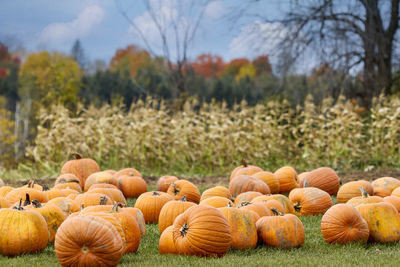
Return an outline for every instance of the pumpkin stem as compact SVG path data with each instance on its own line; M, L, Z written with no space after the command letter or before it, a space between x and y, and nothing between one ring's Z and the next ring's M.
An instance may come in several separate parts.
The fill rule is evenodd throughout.
M369 196L367 191L362 187L358 187L362 194L362 198L368 198Z
M154 191L152 195L153 196L158 196L161 194L157 191Z
M186 195L184 196L180 199L179 200L179 201L184 202L188 201L186 199Z
M300 211L302 207L300 203L301 202L296 202L298 203L294 204L294 208L296 212L300 212Z
M21 197L18 205L13 207L13 209L20 210L24 210L24 208L22 206L22 199Z
M129 172L128 176L129 175L130 176L134 176L134 173L133 172Z
M81 204L80 210L81 212L84 208L84 204Z
M303 184L303 188L305 188L309 186L308 181L306 180L304 180Z
M186 222L180 229L181 236L184 237L187 233L188 231L188 227Z
M231 201L230 203L229 201L227 207L232 207Z
M106 205L107 203L108 198L106 196L102 196L101 198L100 196L100 200L99 205Z
M173 185L174 192L173 190L174 194L175 195L176 195L180 192L179 188L178 190L175 183L171 184Z
M34 182L35 184L34 180L31 179L31 181L30 179L27 185L28 188L34 188Z
M34 199L33 201L32 199L32 205L36 208L41 208L42 206L40 202L38 200Z
M248 165L244 158L243 157L241 161L243 163L241 164L245 167L248 167Z
M113 206L111 211L109 212L114 213L119 213L118 209L119 207L122 208L124 207L123 204L119 203L115 203Z
M78 152L74 152L71 154L76 160L81 159L82 159L81 153L80 155Z
M277 208L272 207L271 210L275 216L282 216L285 214L283 214L276 209Z
M243 201L245 202L241 202L240 204L243 208L243 206L247 206L253 204L251 202Z
M31 204L30 196L27 192L26 194L26 198L24 202L23 206L26 206Z

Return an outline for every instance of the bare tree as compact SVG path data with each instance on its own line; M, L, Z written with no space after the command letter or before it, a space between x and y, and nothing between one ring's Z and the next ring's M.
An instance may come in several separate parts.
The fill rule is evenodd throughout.
M393 81L392 76L393 60L397 34L399 26L399 0L289 0L288 9L284 18L277 20L269 20L263 16L264 21L272 23L278 22L288 29L290 34L284 37L278 47L285 56L288 64L293 63L298 56L306 51L305 47L312 48L313 53L318 50L321 62L328 62L333 66L340 67L348 72L357 72L362 70L364 87L363 91L358 94L367 105L373 96L377 96L382 92L389 92ZM260 0L248 0L253 4Z
M117 8L121 15L128 21L135 33L139 36L148 52L153 56L157 57L162 56L166 62L166 71L171 83L174 88L174 97L176 98L185 92L185 71L188 61L188 53L193 42L210 0L189 0L185 1L173 0L166 1L158 0L142 0L141 3L146 7L146 14L152 23L158 35L160 42L153 42L146 31L129 15L129 9L137 7L139 1L130 1L124 4L122 0L115 0ZM168 4L171 8L163 8L163 4Z

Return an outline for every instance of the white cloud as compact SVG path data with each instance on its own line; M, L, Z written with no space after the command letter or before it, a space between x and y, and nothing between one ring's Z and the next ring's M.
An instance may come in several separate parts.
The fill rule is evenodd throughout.
M105 12L104 9L97 5L93 5L87 7L79 14L77 18L72 21L66 22L58 22L52 23L46 26L42 31L39 37L39 44L46 46L57 46L62 45L66 42L72 41L78 38L81 38L87 35L94 27L102 22L105 16Z
M218 19L222 17L225 13L226 12L226 8L220 0L216 0L218 1L213 1L209 3L206 7L205 12L205 14L204 14L206 18L214 19Z

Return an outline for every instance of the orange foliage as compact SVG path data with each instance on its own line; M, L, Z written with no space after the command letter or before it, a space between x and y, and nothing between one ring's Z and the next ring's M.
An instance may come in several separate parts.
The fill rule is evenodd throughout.
M208 78L214 76L220 77L218 76L220 76L225 65L225 64L223 60L220 56L208 54L202 54L198 56L194 62L190 64L196 74L200 74L203 75Z
M257 74L259 74L263 72L268 72L268 73L272 72L272 69L271 64L270 64L268 55L261 55L254 59L253 62L252 62L257 71Z
M118 49L115 54L112 58L110 62L110 70L121 70L128 69L131 76L135 76L138 70L149 62L151 58L150 54L145 50L143 50L138 47L134 45L129 45L124 49Z
M237 58L239 59L234 59L229 62L225 67L222 72L222 75L231 75L236 76L241 68L246 65L252 63L246 58Z

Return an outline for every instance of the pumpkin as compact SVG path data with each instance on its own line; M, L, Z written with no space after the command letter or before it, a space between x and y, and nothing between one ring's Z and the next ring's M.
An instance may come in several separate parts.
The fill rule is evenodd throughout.
M101 199L104 195L105 194L87 192L87 193L77 195L75 199L74 199L76 203L80 206L82 206L83 205L85 207L91 206L98 205ZM107 205L111 205L115 203L111 200L112 199L107 198ZM68 196L69 197L72 195Z
M84 216L80 215L66 220L60 227L57 232L54 246L56 255L59 261L62 266L116 266L119 262L124 252L123 242L115 227L109 222L99 217L93 216Z
M245 210L232 207L224 207L219 209L227 220L230 227L231 238L232 238L231 244L231 248L244 250L246 249L255 248L258 240L257 235L256 222L253 215Z
M357 180L359 181L354 181L346 183L340 187L338 192L337 195L337 203L345 203L349 200L354 197L362 196L362 194L359 188L363 188L369 195L373 195L374 194L374 190L372 186L368 181L362 180Z
M32 180L31 180L25 185L21 187L26 188L31 188L36 190L43 191L43 187L40 185L34 182L36 181Z
M217 208L225 207L229 205L227 204L233 205L232 201L227 198L223 197L215 196L216 197L211 197L204 200L199 203L202 205L208 205Z
M47 204L44 206L40 205L42 204L35 199L33 199L31 205L25 207L25 209L33 209L42 215L46 222L49 234L49 242L54 242L57 230L64 220L65 220L66 216L65 216L63 211L56 205L52 204Z
M172 184L174 182L180 180L175 176L170 176L166 175L168 176L163 176L158 179L156 186L156 190L159 191L163 192L167 192L168 189L171 183Z
M73 189L65 188L67 189L60 189L63 193L66 197L67 196L71 194L79 194L79 192Z
M65 173L58 176L55 181L55 186L61 184L71 183L75 183L80 184L80 180L79 179L75 174L69 173Z
M12 209L8 208L0 209L0 225L1 229L0 234L0 255L12 256L43 251L47 245L49 237L46 221L38 212L31 210L26 210L22 207L20 202L18 206Z
M359 189L362 195L358 197L354 197L347 201L347 204L351 205L354 207L355 207L361 204L374 203L383 202L383 198L378 196L369 196L366 190L363 189L365 188L359 187Z
M81 188L84 188L87 177L88 177L92 174L98 172L100 172L100 169L97 163L93 159L87 158L82 158L81 154L75 153L71 154L73 155L75 159L67 161L62 167L61 170L61 175L63 174L70 173L75 175L79 180L79 181Z
M236 176L229 184L229 189L233 197L237 196L241 193L251 191L256 191L261 193L262 194L269 194L270 190L267 184L260 180L251 176L243 175L239 175L241 176Z
M117 171L110 169L106 170L103 171L106 172L107 172L113 175L117 172Z
M382 197L389 196L391 195L393 190L400 186L400 180L397 179L392 177L383 177L377 179L372 182L372 185L374 189L374 195Z
M116 178L114 178L114 176L108 172L95 172L97 173L93 173L87 177L84 187L84 191L87 192L92 185L96 184L105 183L112 184L116 186L118 186L118 183Z
M144 237L146 233L146 229L145 220L143 214L140 209L131 207L123 207L122 210L132 215L136 220L138 224L141 234L142 237Z
M255 212L261 217L268 216L272 216L272 212L265 206L262 203L258 202L254 203L246 202L242 202L240 208L240 209L245 210L250 210ZM254 217L255 219L257 218L255 217Z
M383 201L391 204L396 208L399 213L400 211L400 197L399 197L392 195L393 196L388 196L383 198Z
M301 246L304 242L305 238L305 234L303 225L299 218L292 214L287 214L283 215L273 208L273 211L276 216L266 216L261 218L256 222L256 226L259 240L269 247L277 247L281 248L288 249Z
M289 213L294 214L295 212L294 208L291 202L287 196L280 194L274 194L272 195L264 196L263 200L276 200L280 202L283 206L285 210L284 214L285 213Z
M326 192L331 195L336 195L339 189L341 183L340 179L334 170L328 167L321 167L310 172L306 175L303 181L303 188L304 186L304 182L307 182L308 186L318 188Z
M216 256L220 257L227 253L231 245L231 236L229 223L220 210L207 205L197 205L188 209L176 218L173 225L173 237L176 248L179 254L203 256Z
M107 188L95 188L90 190L87 192L96 193L101 193L101 194L109 196L113 201L123 204L125 207L127 204L127 202L123 194L119 189Z
M13 187L9 186L4 186L0 187L0 197L6 197L7 194L14 189Z
M184 196L183 198L179 200L175 200L167 202L162 208L160 212L158 223L159 232L162 233L167 227L172 225L176 217L181 214L189 208L196 205L195 203L186 201L186 197Z
M112 184L104 183L100 183L98 184L94 184L89 187L88 191L91 191L89 190L99 188L114 189L119 189L118 187Z
M147 192L140 195L135 204L135 208L137 208L141 210L145 219L146 224L147 223L157 223L158 221L160 212L163 206L168 202L173 200L174 198L170 195L166 193L162 192L154 191L152 192Z
M289 195L289 199L298 215L316 215L325 213L333 204L331 197L328 193L320 189L313 187L308 187L304 188L297 188L292 190Z
M43 191L47 197L49 201L50 200L54 198L60 197L64 197L66 196L64 192L62 190L55 188L49 190Z
M345 244L353 242L359 242L366 243L368 239L369 235L369 230L367 222L362 218L360 214L353 206L346 204L338 204L331 207L323 216L321 222L321 231L322 235L326 242L332 244L336 243L341 244Z
M206 190L202 193L200 201L201 201L210 197L218 196L223 197L230 199L232 198L232 196L228 188L227 188L223 186L216 186Z
M264 197L266 196L261 196L253 199L251 202L254 203L260 202L272 212L272 208L274 208L278 211L283 214L285 214L285 209L281 202L277 201L279 200L269 199L265 199Z
M179 200L180 199L184 196L186 196L186 200L190 202L199 203L200 201L200 192L198 188L192 183L190 181L184 180L179 180L177 181L172 183L169 187L167 191L167 193L171 195L175 200Z
M289 192L293 189L299 187L297 179L298 179L297 174L297 173L293 167L287 166L285 166L279 169L274 173L277 178L279 182L280 192Z
M67 182L69 183L60 183L54 186L54 188L59 189L71 189L77 191L78 193L82 193L82 189L79 183L71 182Z
M392 192L391 195L392 196L400 197L400 187L395 188Z
M11 206L11 205L4 197L0 197L0 209L3 208L10 208Z
M78 212L80 209L79 205L73 200L69 199L65 197L57 197L59 198L55 198L48 201L47 204L52 204L58 206L63 212L65 216L66 217L70 215L71 213Z
M138 223L136 218L128 212L118 208L123 206L119 203L115 203L110 212L115 218L117 218L121 224L122 228L124 231L126 239L126 244L127 242L125 253L129 253L136 252L139 246L141 233Z
M109 211L113 208L114 204L109 204L107 196L102 196L104 197L101 197L99 202L97 205L87 206L80 210L80 214L86 214L96 212L105 212Z
M241 206L241 203L244 202L250 202L255 198L261 196L263 196L263 194L259 192L253 191L247 191L249 192L244 192L239 194L235 199L234 204L238 206Z
M380 242L384 243L389 242L396 242L400 240L400 216L394 206L388 203L384 202L378 202L380 203L362 204L355 207L361 215L366 221L368 225L369 229L369 242Z
M298 183L299 187L303 187L303 186L305 179L306 175L307 175L311 172L303 172L299 174L298 177Z
M279 193L280 191L279 181L275 174L271 172L265 171L261 171L263 172L258 172L254 174L251 175L251 176L261 180L267 184L269 188L271 193L274 194Z
M48 201L48 199L46 195L43 191L39 191L33 188L21 187L22 188L17 188L10 191L6 196L7 201L10 203L16 203L22 199L22 201L26 201L26 196L28 193L31 199L35 199L42 203L44 203Z
M238 167L235 168L232 172L230 176L230 181L232 181L236 176L243 175L250 175L263 171L261 168L253 165L248 165L244 159L242 159L242 165Z
M171 225L167 227L162 233L159 240L159 250L160 254L177 254L177 251L174 243L173 236L173 225Z
M134 168L125 168L123 169L122 169L114 174L114 177L118 180L119 177L123 175L134 176L138 176L142 177L142 176L139 171Z
M131 198L140 196L143 193L147 192L147 184L145 180L140 176L138 176L120 175L117 180L119 189L122 191L123 195L127 198Z

